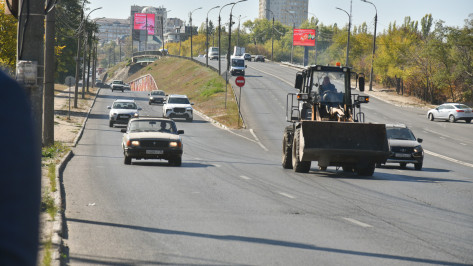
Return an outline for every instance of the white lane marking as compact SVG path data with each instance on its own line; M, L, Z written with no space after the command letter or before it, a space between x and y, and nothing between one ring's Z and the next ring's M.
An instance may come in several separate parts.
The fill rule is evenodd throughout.
M240 176L240 178L247 180L251 180L251 178L246 176Z
M448 161L452 162L465 166L473 168L473 164L472 164L455 159L439 154L436 153L431 151L425 150L424 151L425 153L439 158L444 159Z
M367 224L351 218L346 218L344 217L343 219L359 226L366 228L372 227L371 225Z
M266 151L268 151L268 149L261 143L259 139L254 132L253 129L250 129L251 134L252 134L256 141L258 145Z
M295 197L289 194L283 192L279 192L277 193L288 198L294 199Z
M445 140L446 138L441 136L438 138Z
M214 164L212 165L218 168L222 166L218 164L217 164Z
M460 144L460 145L467 146L469 144L461 143Z

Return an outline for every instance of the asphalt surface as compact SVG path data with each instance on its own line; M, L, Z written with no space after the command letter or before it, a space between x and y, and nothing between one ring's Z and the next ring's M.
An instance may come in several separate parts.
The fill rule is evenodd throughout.
M161 105L149 106L144 92L112 92L104 89L99 94L83 135L64 173L67 233L65 237L69 264L100 264L119 265L142 264L228 265L461 265L473 264L473 174L472 124L427 121L424 110L396 107L375 99L362 107L367 121L386 123L401 122L410 125L416 136L424 139L423 146L426 151L423 171L414 171L412 165L402 170L396 165L377 168L373 178L361 178L332 167L320 172L314 162L309 174L298 174L280 167L283 128L288 124L285 120L286 94L291 91L297 70L271 63L247 62L246 84L241 93L241 103L247 129L231 131L218 128L197 116L193 123L178 121L178 129L185 130L183 163L181 167L169 167L165 161L133 161L132 165L123 165L120 128L108 128L108 107L115 98L134 98L143 109L142 114L161 115Z

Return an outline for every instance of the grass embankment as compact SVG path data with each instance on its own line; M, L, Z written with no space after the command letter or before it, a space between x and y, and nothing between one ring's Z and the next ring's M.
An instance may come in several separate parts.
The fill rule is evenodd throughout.
M225 80L214 71L189 60L170 57L164 57L145 67L126 80L130 81L146 74L151 74L154 78L159 89L164 91L168 94L184 94L188 96L191 102L195 103L194 108L230 128L239 128L238 121L238 109L230 83L228 84L227 95L227 103L225 109Z

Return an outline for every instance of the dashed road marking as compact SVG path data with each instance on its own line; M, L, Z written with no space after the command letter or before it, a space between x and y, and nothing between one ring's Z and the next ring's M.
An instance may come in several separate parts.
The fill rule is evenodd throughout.
M343 219L359 226L366 228L372 227L371 225L367 224L351 218L346 218L344 217Z
M294 199L295 197L289 194L283 192L279 192L277 193L288 198Z
M246 176L240 176L240 178L247 180L251 180L251 178Z

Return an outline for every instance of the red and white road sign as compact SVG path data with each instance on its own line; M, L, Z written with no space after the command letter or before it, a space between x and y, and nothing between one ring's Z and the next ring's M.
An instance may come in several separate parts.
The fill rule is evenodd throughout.
M240 87L240 88L244 86L245 84L245 80L244 76L238 76L235 81L236 85Z

